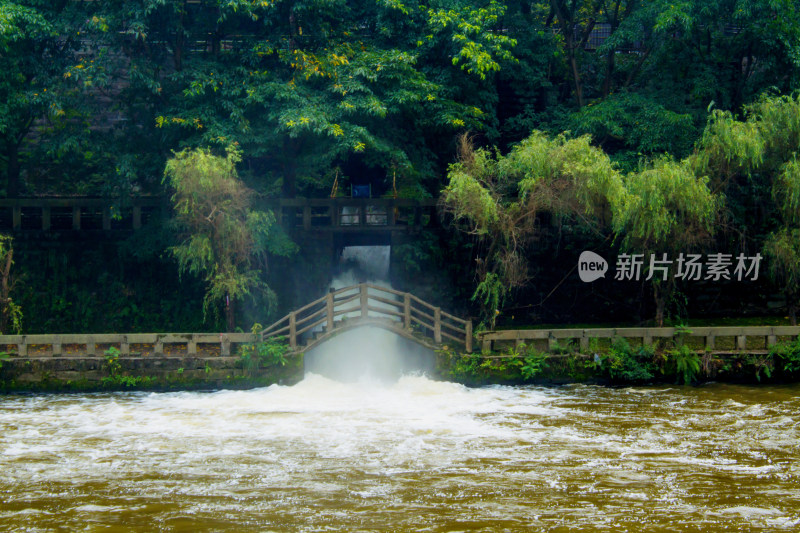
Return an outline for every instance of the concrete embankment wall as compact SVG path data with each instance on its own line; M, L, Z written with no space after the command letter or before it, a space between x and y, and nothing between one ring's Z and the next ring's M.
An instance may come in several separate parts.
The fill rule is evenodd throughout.
M252 358L244 358L239 355L240 346L256 342L258 338L251 334L110 334L106 335L52 335L0 336L0 392L45 391L131 390L135 389L158 390L226 388L243 388L280 383L293 383L302 378L303 369L302 355L287 356L282 362L267 362Z

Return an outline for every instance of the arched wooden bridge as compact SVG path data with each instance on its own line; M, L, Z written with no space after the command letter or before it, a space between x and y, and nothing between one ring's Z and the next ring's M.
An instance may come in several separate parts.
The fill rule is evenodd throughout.
M448 341L464 346L467 352L472 352L473 333L471 321L458 318L410 294L366 283L362 283L334 291L290 313L265 329L261 333L261 340L277 337L287 338L291 351L298 352L309 350L339 334L359 327L370 326L382 328L432 349L438 349Z

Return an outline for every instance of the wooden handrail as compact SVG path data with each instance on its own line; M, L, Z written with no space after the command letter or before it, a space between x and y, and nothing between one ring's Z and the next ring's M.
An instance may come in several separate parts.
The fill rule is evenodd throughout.
M361 310L361 306L360 305L358 306L349 308L341 310L335 311L334 312L334 316L339 316L344 315L349 313L353 313L357 312Z
M368 283L366 284L369 289L373 289L379 291L389 293L398 296L404 296L406 293L392 289Z
M370 295L369 298L371 300L383 303L389 305L393 307L402 307L402 303L395 300L391 300L387 298L383 298L375 295Z
M435 321L434 320L434 316L426 313L416 308L412 307L411 309L412 313L416 313L422 317L427 319L431 322Z
M442 312L442 318L445 319L445 318L461 324L466 324L467 320L459 318L443 311Z
M435 309L435 306L424 301L414 295L409 293L412 300L431 309Z
M411 321L416 323L432 331L434 330L433 326L413 316L412 315L411 320Z
M323 318L311 324L306 326L303 328L298 330L296 334L299 336L306 332L311 330L325 323L327 319Z
M468 352L472 350L471 322L451 315L411 294L368 283L338 289L299 308L262 331L262 340L288 330L289 342L292 349L302 349L300 337L310 331L320 327L325 334L332 334L334 330L344 327L345 322L336 318L346 315L352 315L347 320L347 328L360 322L375 324L375 319L388 320L387 324L395 324L410 335L412 325L422 325L437 346L445 338L464 344Z
M326 308L323 307L315 312L297 319L296 324L298 326L326 312Z
M401 312L393 311L388 309L372 306L368 306L368 310L373 312L387 315L392 316L402 317L405 315Z
M359 299L361 297L360 296L357 292L356 294L346 297L334 300L334 305L340 305L348 303Z
M297 314L301 313L306 310L314 306L324 302L327 297L328 296L324 296L322 297L317 299L294 311L296 315Z

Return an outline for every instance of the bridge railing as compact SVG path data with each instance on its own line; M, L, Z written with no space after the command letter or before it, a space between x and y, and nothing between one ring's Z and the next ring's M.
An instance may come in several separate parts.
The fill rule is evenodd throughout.
M283 198L265 200L264 205L274 211L279 222L284 228L301 227L305 230L317 229L322 230L352 231L377 230L403 230L427 225L436 220L436 199L352 198Z
M417 331L424 336L431 338L435 344L442 344L445 338L464 345L468 352L472 351L473 334L471 321L458 318L410 294L371 284L364 283L336 290L288 314L260 332L262 340L281 336L287 338L291 350L298 350L302 343L302 336L316 331L331 332L341 326L349 319L384 319L409 332Z
M50 198L43 197L0 199L0 230L20 231L25 230L58 231L100 230L106 231L138 229L148 220L154 218L166 219L169 211L168 197L132 197L124 200L122 209L118 210L114 207L120 202L110 198L71 197Z

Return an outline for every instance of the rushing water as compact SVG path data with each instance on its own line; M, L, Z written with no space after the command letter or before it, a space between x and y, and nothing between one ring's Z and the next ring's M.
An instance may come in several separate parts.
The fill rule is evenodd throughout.
M743 387L739 386L603 388L594 386L469 388L410 375L388 385L372 382L340 383L312 374L299 384L246 391L13 396L0 398L0 527L5 530L52 531L640 531L799 530L800 521L800 387Z

